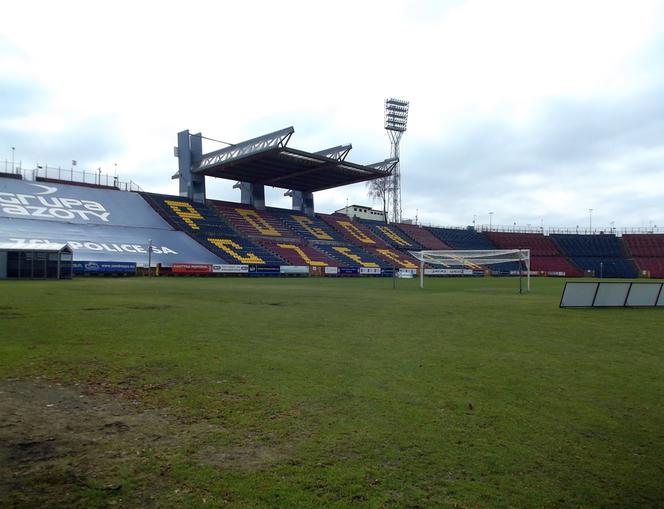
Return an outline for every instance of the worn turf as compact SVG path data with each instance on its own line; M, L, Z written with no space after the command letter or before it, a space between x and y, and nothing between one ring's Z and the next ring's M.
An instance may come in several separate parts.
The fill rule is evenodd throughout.
M535 279L531 295L518 295L515 279L436 279L422 292L415 281L400 280L395 291L388 279L133 279L81 279L68 282L0 282L0 507L8 507L488 507L655 507L664 505L664 309L562 310L558 306L563 280Z

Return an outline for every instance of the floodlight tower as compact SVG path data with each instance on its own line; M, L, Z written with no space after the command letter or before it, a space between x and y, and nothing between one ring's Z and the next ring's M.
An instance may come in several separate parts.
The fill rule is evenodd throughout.
M401 192L400 177L399 146L401 138L407 127L407 122L409 107L409 101L392 98L385 99L384 122L384 126L390 139L391 145L391 157L397 159L391 178L389 207L391 208L391 218L392 222L401 222Z

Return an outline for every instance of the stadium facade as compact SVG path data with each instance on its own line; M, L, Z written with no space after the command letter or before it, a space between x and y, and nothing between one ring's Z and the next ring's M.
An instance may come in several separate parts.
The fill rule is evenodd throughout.
M179 196L124 190L118 185L76 184L16 171L0 174L0 243L14 246L42 244L71 245L75 269L79 272L113 272L113 267L159 265L163 273L199 273L240 274L389 275L396 269L406 272L417 272L420 263L408 253L417 250L474 249L530 249L532 275L575 277L590 274L605 277L664 277L664 235L648 234L617 236L609 232L597 235L496 232L479 232L472 228L444 228L352 218L339 213L325 214L314 211L314 191L388 176L396 161L388 160L365 166L345 161L352 146L343 145L312 153L288 148L292 127L207 154L202 154L202 136L184 131L178 134ZM240 189L241 201L237 203L209 199L205 193L205 177L229 178ZM264 198L264 185L284 188L292 198L292 209L268 207ZM493 275L514 274L521 270L515 262L490 267ZM459 270L438 267L431 274L459 274ZM460 273L484 274L488 269L473 268Z

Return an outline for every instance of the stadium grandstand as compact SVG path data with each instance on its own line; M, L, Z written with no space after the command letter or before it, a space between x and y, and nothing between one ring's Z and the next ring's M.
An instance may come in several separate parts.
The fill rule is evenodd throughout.
M346 161L351 145L342 145L315 152L306 152L287 147L294 129L287 128L203 155L200 134L178 133L178 164L179 196L145 192L133 183L124 184L115 177L61 171L48 173L39 168L31 172L14 169L0 175L0 242L14 246L42 244L67 244L73 248L75 268L105 262L111 273L113 263L160 267L162 273L297 274L328 275L392 275L395 270L417 272L420 263L408 252L423 250L463 250L528 249L531 255L531 275L576 277L586 275L605 277L664 277L664 235L651 233L616 235L612 233L590 234L503 231L499 226L486 231L472 227L458 228L387 222L340 211L330 214L315 212L313 192L389 176L395 162L391 159L367 166ZM205 177L228 179L240 192L240 202L219 201L205 195ZM264 185L284 188L293 201L291 210L265 205ZM510 275L521 269L515 261L469 271L474 274Z

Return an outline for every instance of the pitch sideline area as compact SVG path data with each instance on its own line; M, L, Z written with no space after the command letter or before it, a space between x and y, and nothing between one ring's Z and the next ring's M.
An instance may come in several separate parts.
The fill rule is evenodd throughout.
M535 279L531 295L518 295L515 279L429 279L423 291L416 280L399 280L395 291L390 279L216 279L175 278L83 279L68 282L2 281L0 289L0 507L318 507L655 507L663 502L664 437L662 309L559 310L563 279Z

